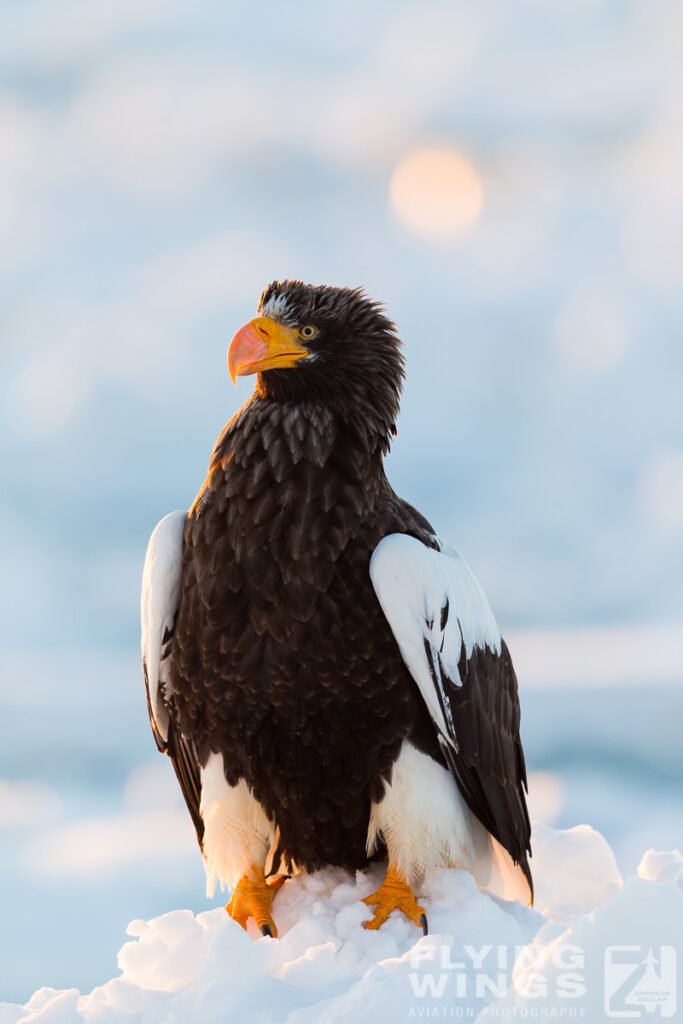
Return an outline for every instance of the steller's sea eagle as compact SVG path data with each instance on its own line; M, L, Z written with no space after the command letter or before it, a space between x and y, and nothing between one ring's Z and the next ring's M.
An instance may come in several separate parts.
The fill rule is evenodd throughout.
M251 916L264 935L277 935L270 904L285 872L337 865L354 871L379 858L388 861L385 881L367 901L375 913L365 927L378 928L396 908L427 932L426 914L412 891L431 866L451 865L472 871L479 884L505 898L531 901L530 836L517 684L511 658L482 589L458 552L437 537L426 518L393 492L382 466L396 422L405 365L395 327L361 290L275 281L262 294L257 316L234 335L227 357L231 378L256 373L256 390L223 430L213 450L207 476L189 512L172 512L156 526L148 546L142 585L142 653L149 714L157 745L172 761L204 855L209 895L217 882L233 891L227 910L243 927Z

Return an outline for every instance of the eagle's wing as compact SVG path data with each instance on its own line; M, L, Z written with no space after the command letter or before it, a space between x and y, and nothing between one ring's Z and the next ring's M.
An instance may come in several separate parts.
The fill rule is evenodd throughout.
M141 634L142 662L151 726L158 748L162 751L167 750L169 721L171 641L180 600L182 577L182 543L186 512L176 511L165 516L154 529L149 541L143 570L141 604Z
M392 534L383 539L373 553L370 568L371 579L402 656L427 705L436 728L442 753L471 811L522 870L532 896L532 882L527 856L530 852L530 826L525 797L526 770L519 732L520 716L516 678L509 653L480 585L457 551L435 537L436 551L410 535Z
M143 571L141 602L141 633L142 663L151 727L159 750L168 753L171 759L201 844L203 833L203 824L199 810L200 800L200 769L193 743L181 733L176 721L171 680L173 635L182 587L182 549L186 512L176 511L165 516L156 526L149 541Z

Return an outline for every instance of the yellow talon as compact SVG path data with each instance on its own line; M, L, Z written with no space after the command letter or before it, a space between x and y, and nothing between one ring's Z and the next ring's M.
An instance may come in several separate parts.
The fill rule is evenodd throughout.
M262 868L255 868L250 872L242 875L235 888L226 909L229 915L246 930L248 918L253 918L262 934L277 937L277 929L271 915L271 907L274 896L286 879L280 876L267 882Z
M386 921L394 910L399 910L404 914L427 934L427 918L425 910L417 904L412 888L393 865L389 865L385 879L377 891L362 901L370 906L374 906L374 915L371 920L364 922L364 928L374 930L379 929Z

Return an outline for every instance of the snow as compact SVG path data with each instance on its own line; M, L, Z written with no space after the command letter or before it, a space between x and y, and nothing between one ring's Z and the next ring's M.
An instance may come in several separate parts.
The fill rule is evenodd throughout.
M478 889L469 872L439 868L427 874L419 893L429 915L430 933L427 937L397 913L377 933L361 927L371 911L360 901L380 883L383 868L378 864L354 877L336 867L292 878L277 895L273 908L280 939L261 938L251 921L247 934L220 908L195 914L187 909L174 910L148 921L132 920L117 958L120 974L85 995L74 989L39 988L25 1005L0 1003L0 1024L177 1024L248 1022L300 1024L394 1021L443 1017L484 1022L492 1018L567 1013L594 1023L605 1018L606 999L627 999L627 1008L655 997L647 987L621 994L607 970L615 948L631 950L634 965L654 963L661 1016L675 1001L670 974L671 949L683 948L683 858L679 851L644 853L637 875L622 881L613 853L601 834L585 824L564 831L534 824L533 861L538 898L534 909L497 899Z
M648 850L643 857L638 869L639 877L655 882L674 882L683 890L683 856L679 850L664 852L658 852L654 850Z
M612 899L621 889L622 879L613 852L601 834L586 824L565 830L557 831L536 821L534 828L533 861L532 868L536 879L534 904L536 909L552 918L567 918L586 912ZM576 886L577 875L581 880L580 888Z

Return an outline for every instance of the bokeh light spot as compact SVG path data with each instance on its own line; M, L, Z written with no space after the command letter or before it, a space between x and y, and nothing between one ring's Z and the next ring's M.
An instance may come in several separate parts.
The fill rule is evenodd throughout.
M437 240L447 240L457 238L466 232L477 222L483 206L483 187L481 178L474 166L461 154L450 148L422 148L410 153L399 162L392 175L390 185L390 197L393 209L403 224L420 236Z

